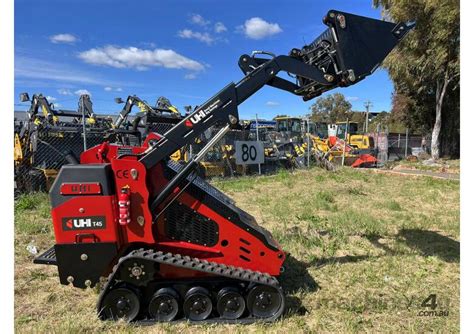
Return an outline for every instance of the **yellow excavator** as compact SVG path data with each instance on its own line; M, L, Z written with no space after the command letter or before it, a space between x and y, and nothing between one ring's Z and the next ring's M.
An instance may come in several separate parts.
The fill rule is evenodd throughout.
M93 145L101 142L102 132L110 126L110 120L104 117L97 116L93 111L90 96L86 94L80 96L77 111L69 110L55 109L53 104L48 101L46 97L41 94L34 94L30 100L28 93L20 93L20 102L30 102L30 106L26 114L26 120L15 130L14 145L14 166L15 188L17 192L47 191L52 185L60 167L71 159L83 150L82 117L84 117L89 132L88 141Z
M341 139L346 140L346 143L359 150L365 150L369 151L374 149L374 140L370 135L364 134L358 132L358 122L336 122L336 127L337 129L336 136ZM347 136L345 139L346 131L347 127Z

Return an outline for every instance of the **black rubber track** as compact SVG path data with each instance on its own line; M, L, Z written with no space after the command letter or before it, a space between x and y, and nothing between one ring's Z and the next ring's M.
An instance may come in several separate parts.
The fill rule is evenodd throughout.
M166 253L160 251L140 249L133 251L119 259L118 263L114 267L107 280L99 296L97 304L97 311L100 318L101 314L101 306L105 295L115 287L115 283L119 282L118 277L122 263L127 260L144 260L198 271L236 280L238 282L246 282L268 286L274 288L280 296L282 301L280 309L271 317L265 318L258 318L250 316L234 320L218 318L212 318L201 321L192 322L187 319L175 320L172 322L179 322L186 321L192 323L212 323L247 324L257 322L272 322L278 319L285 309L285 297L277 279L268 274L241 268L189 257L178 254ZM145 325L157 323L153 319L136 320L135 323Z

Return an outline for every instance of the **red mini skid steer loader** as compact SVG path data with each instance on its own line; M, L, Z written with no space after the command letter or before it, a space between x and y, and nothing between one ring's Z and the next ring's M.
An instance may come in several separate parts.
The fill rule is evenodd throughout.
M101 319L123 319L127 321L172 321L180 319L191 321L248 322L257 320L274 321L285 309L285 297L278 280L285 260L285 253L269 232L258 225L253 217L237 207L231 199L196 175L196 168L206 152L222 138L228 130L239 124L237 106L267 84L309 100L333 88L355 84L373 72L411 27L403 23L395 24L331 10L323 20L329 28L311 44L290 51L288 56L275 56L264 51L240 56L239 65L245 75L241 81L229 84L164 134L151 133L141 147L121 147L106 143L93 147L81 155L80 164L63 165L50 192L56 245L35 259L35 263L58 266L60 282L80 288L94 287L101 277L107 277L97 303L97 311ZM169 160L170 154L193 141L211 126L220 126L221 130L185 166ZM295 83L276 75L280 72L291 73L296 79Z

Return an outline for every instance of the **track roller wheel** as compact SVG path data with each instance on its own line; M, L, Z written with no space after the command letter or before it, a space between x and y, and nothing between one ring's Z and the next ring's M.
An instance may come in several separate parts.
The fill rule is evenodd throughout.
M175 318L178 313L179 309L179 295L174 289L170 288L162 288L155 292L149 304L148 310L151 317L155 320L163 322L167 322L171 321Z
M101 306L100 317L105 320L109 319L116 320L122 319L128 322L132 321L138 315L140 308L140 303L139 298L136 292L126 287L120 287L114 289L107 293L107 294L104 298Z
M183 310L186 318L192 321L199 321L204 320L211 314L212 310L212 302L209 296L209 292L207 289L200 287L192 287L186 294L185 299L183 305Z
M283 297L278 290L272 287L268 286L261 285L257 285L251 289L247 296L247 306L250 313L254 316L260 318L269 318L279 314L282 310L284 303Z
M242 316L245 310L245 300L236 288L228 287L230 288L224 288L220 290L217 296L217 310L221 318L235 320Z

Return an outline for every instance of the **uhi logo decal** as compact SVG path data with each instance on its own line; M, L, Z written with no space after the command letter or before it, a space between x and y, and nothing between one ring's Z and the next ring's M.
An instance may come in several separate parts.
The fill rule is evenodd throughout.
M106 229L106 221L104 216L90 216L88 217L66 217L62 219L62 226L64 231L73 230L96 229Z
M197 124L198 123L204 119L213 111L217 108L220 102L220 98L212 103L204 109L196 111L195 113L191 115L190 119L193 124ZM185 121L185 125L188 126L186 123Z

